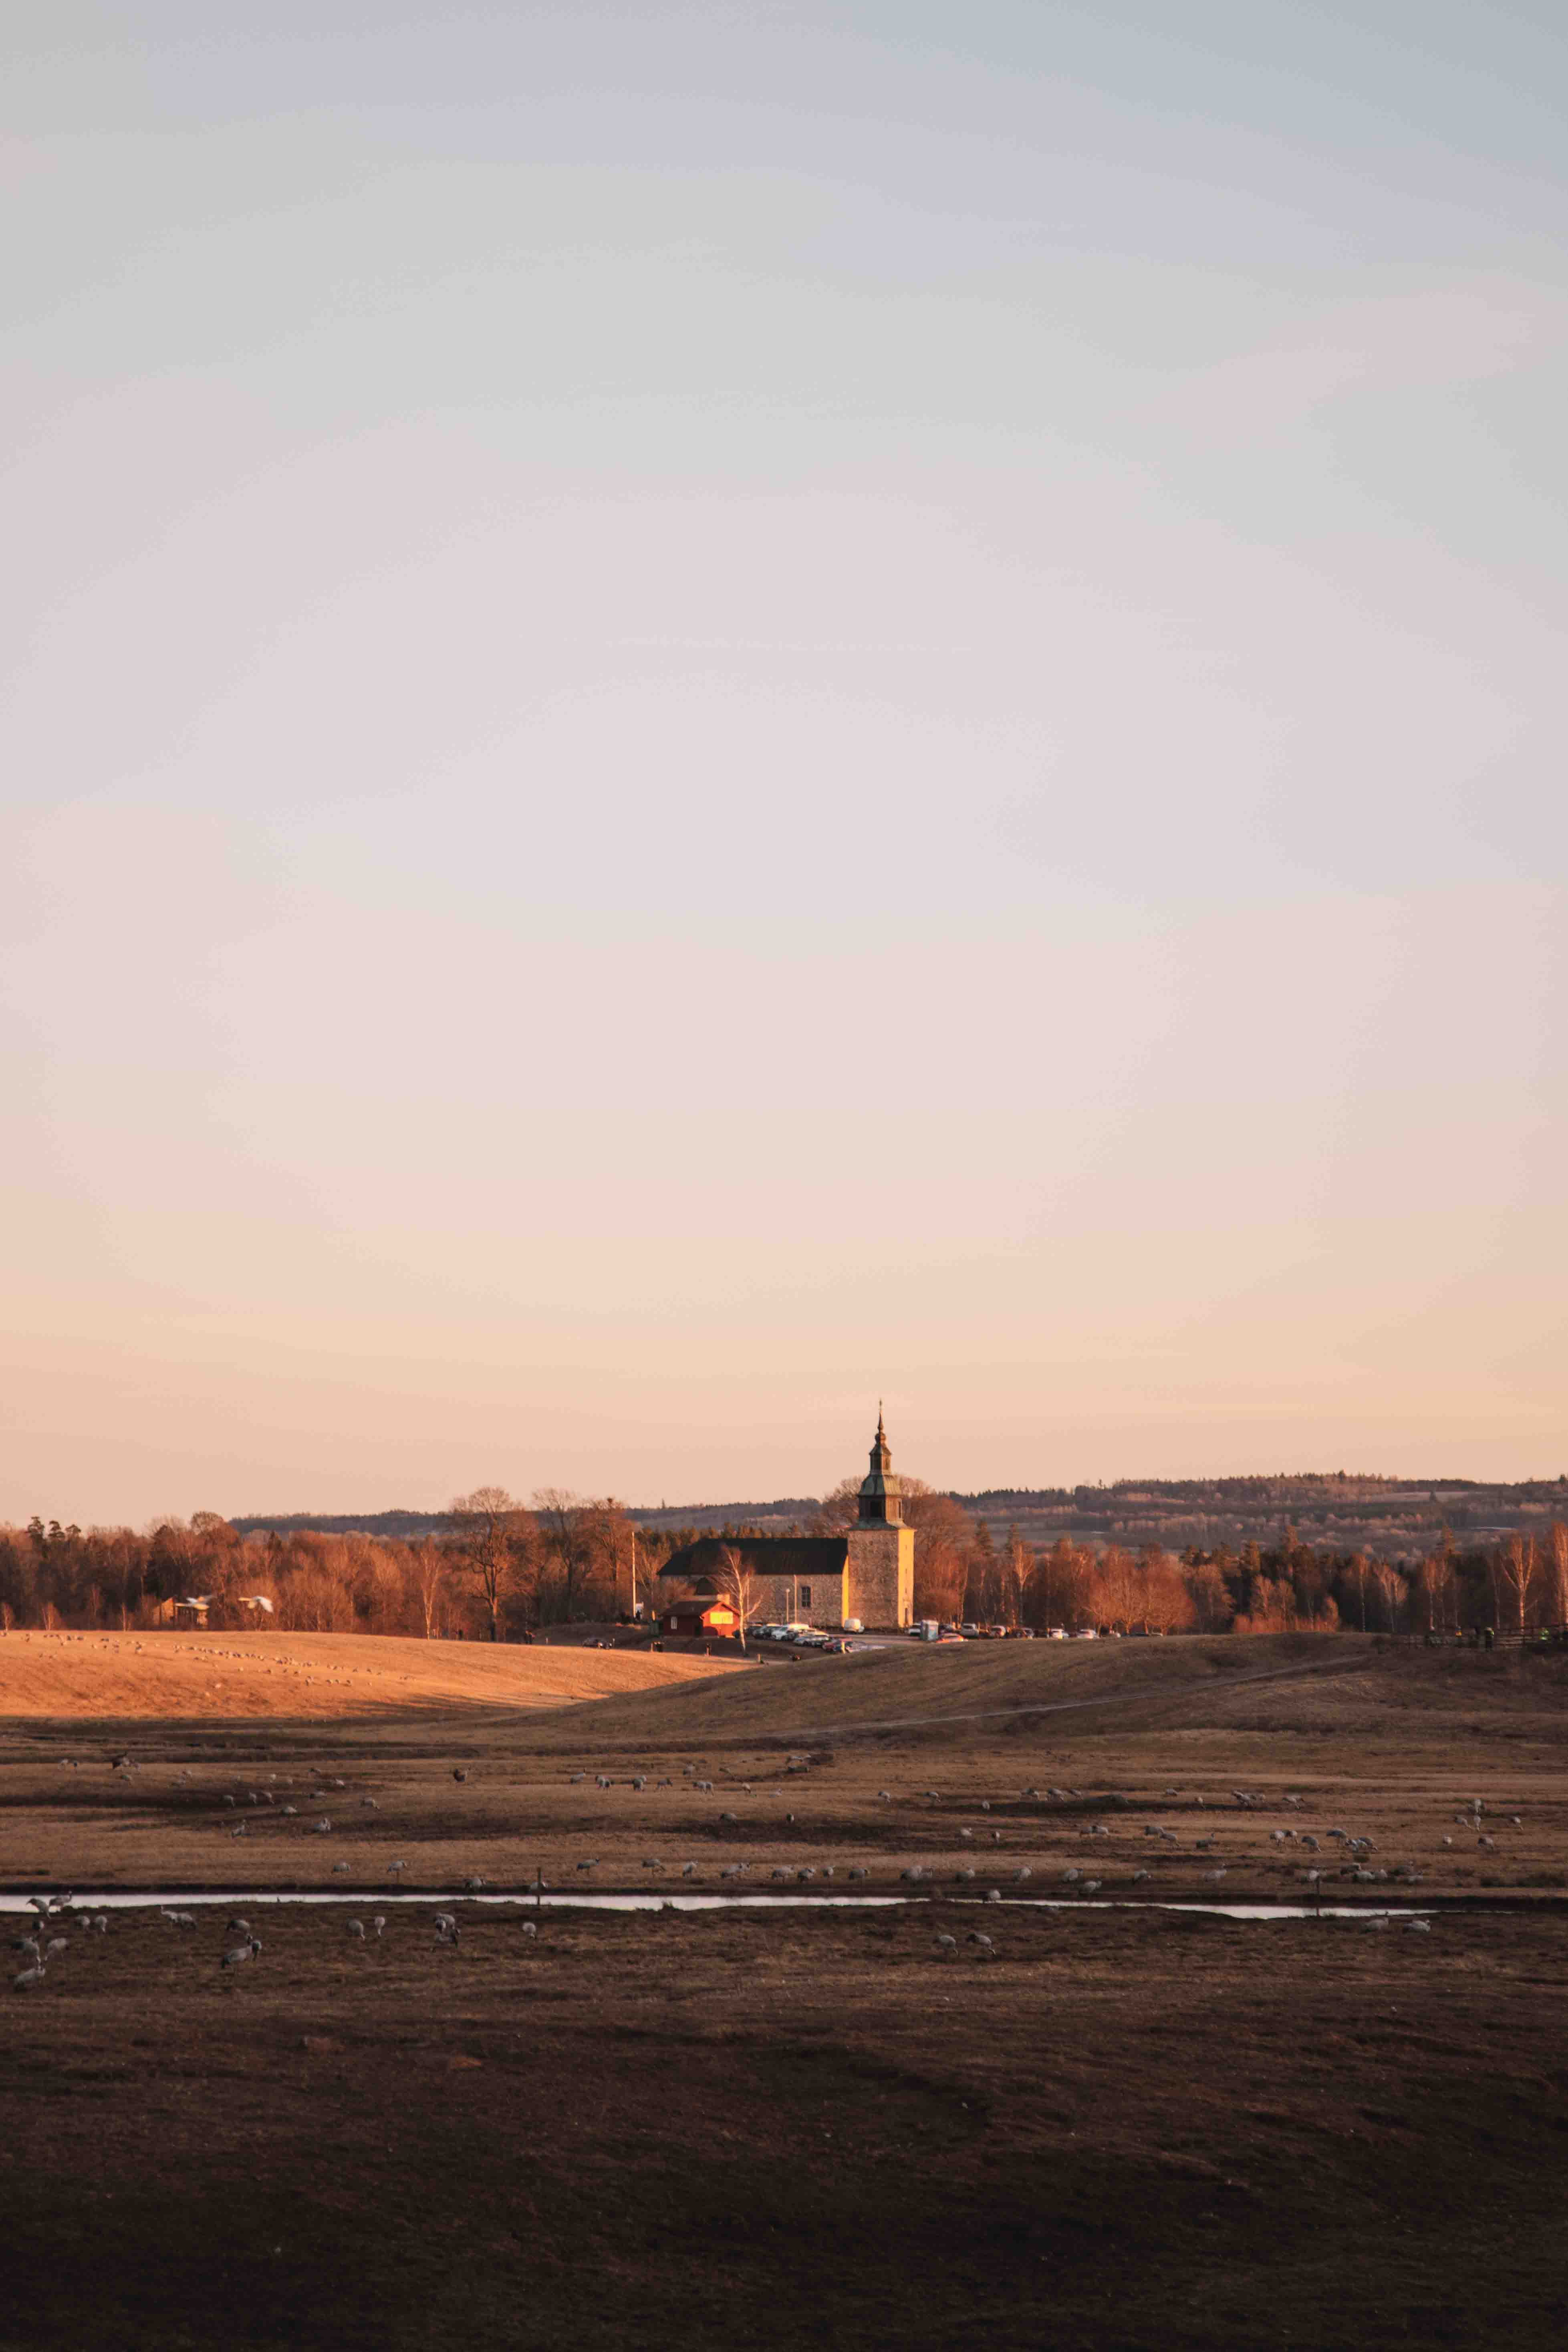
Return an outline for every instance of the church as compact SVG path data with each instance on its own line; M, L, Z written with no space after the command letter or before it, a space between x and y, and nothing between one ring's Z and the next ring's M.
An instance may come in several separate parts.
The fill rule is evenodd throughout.
M751 1613L754 1621L804 1623L824 1630L840 1630L848 1622L879 1629L907 1628L913 1619L914 1530L903 1523L900 1481L893 1471L880 1411L868 1473L858 1490L857 1523L844 1534L828 1537L707 1537L672 1555L659 1574L668 1591L716 1596L723 1591L721 1565L726 1549L737 1553L756 1580L758 1602Z

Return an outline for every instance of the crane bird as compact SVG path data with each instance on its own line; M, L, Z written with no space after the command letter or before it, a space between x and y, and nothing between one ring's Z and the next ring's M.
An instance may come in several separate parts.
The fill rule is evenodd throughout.
M40 1960L16 1976L13 1981L13 1990L19 1991L29 1990L43 1981L46 1972L45 1964Z
M379 1910L370 1924L375 1930L375 1938L378 1944L381 1940L382 1929L386 1926L385 1915Z
M851 1865L847 1872L848 1878L852 1881L864 1881L868 1875L868 1871L864 1866L857 1865Z
M936 1948L945 1954L956 1956L957 1948L956 1939L952 1934L941 1933L933 1940Z
M226 1925L226 1932L238 1937L247 1937L251 1932L249 1921L242 1917L237 1916L230 1918Z
M365 1936L365 1931L363 1922L357 1919L351 1919L346 1923L348 1935L353 1938L363 1942Z
M965 1940L978 1947L983 1954L994 1955L994 1947L993 1941L989 1937L976 1930L972 1930Z
M537 1933L536 1922L524 1920L521 1924L521 1930L523 1936L531 1938L535 1937Z
M224 1954L220 1965L225 1970L243 1965L260 1953L262 1947L260 1939L251 1935L243 1942L236 1946Z

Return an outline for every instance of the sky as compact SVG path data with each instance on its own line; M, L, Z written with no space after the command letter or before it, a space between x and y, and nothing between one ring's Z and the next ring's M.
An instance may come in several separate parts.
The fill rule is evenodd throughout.
M472 7L366 0L15 0L5 36L0 402L0 1515L138 1524L163 1513L433 1508L480 1482L692 1502L819 1492L860 1465L883 1398L896 1466L957 1488L1320 1467L1511 1477L1568 1469L1568 974L1564 960L1568 30L1559 6L1465 0L1016 0Z

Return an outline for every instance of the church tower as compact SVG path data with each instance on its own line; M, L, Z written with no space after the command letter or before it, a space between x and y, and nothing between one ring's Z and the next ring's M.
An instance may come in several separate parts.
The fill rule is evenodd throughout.
M903 1524L900 1482L893 1471L880 1406L876 1433L870 1452L868 1474L858 1490L857 1525L847 1532L847 1612L869 1627L907 1627L912 1621L914 1530Z
M881 1407L879 1402L878 1427L869 1457L869 1471L858 1492L858 1519L861 1524L895 1525L901 1523L901 1483L891 1471L890 1452L886 1438Z

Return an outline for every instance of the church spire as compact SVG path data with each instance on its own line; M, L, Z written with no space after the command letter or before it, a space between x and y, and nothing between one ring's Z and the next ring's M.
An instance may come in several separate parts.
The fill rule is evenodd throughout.
M858 1492L858 1516L861 1523L899 1524L901 1520L900 1482L891 1472L890 1451L886 1439L882 1406L879 1400L877 1432L869 1455L869 1471Z

